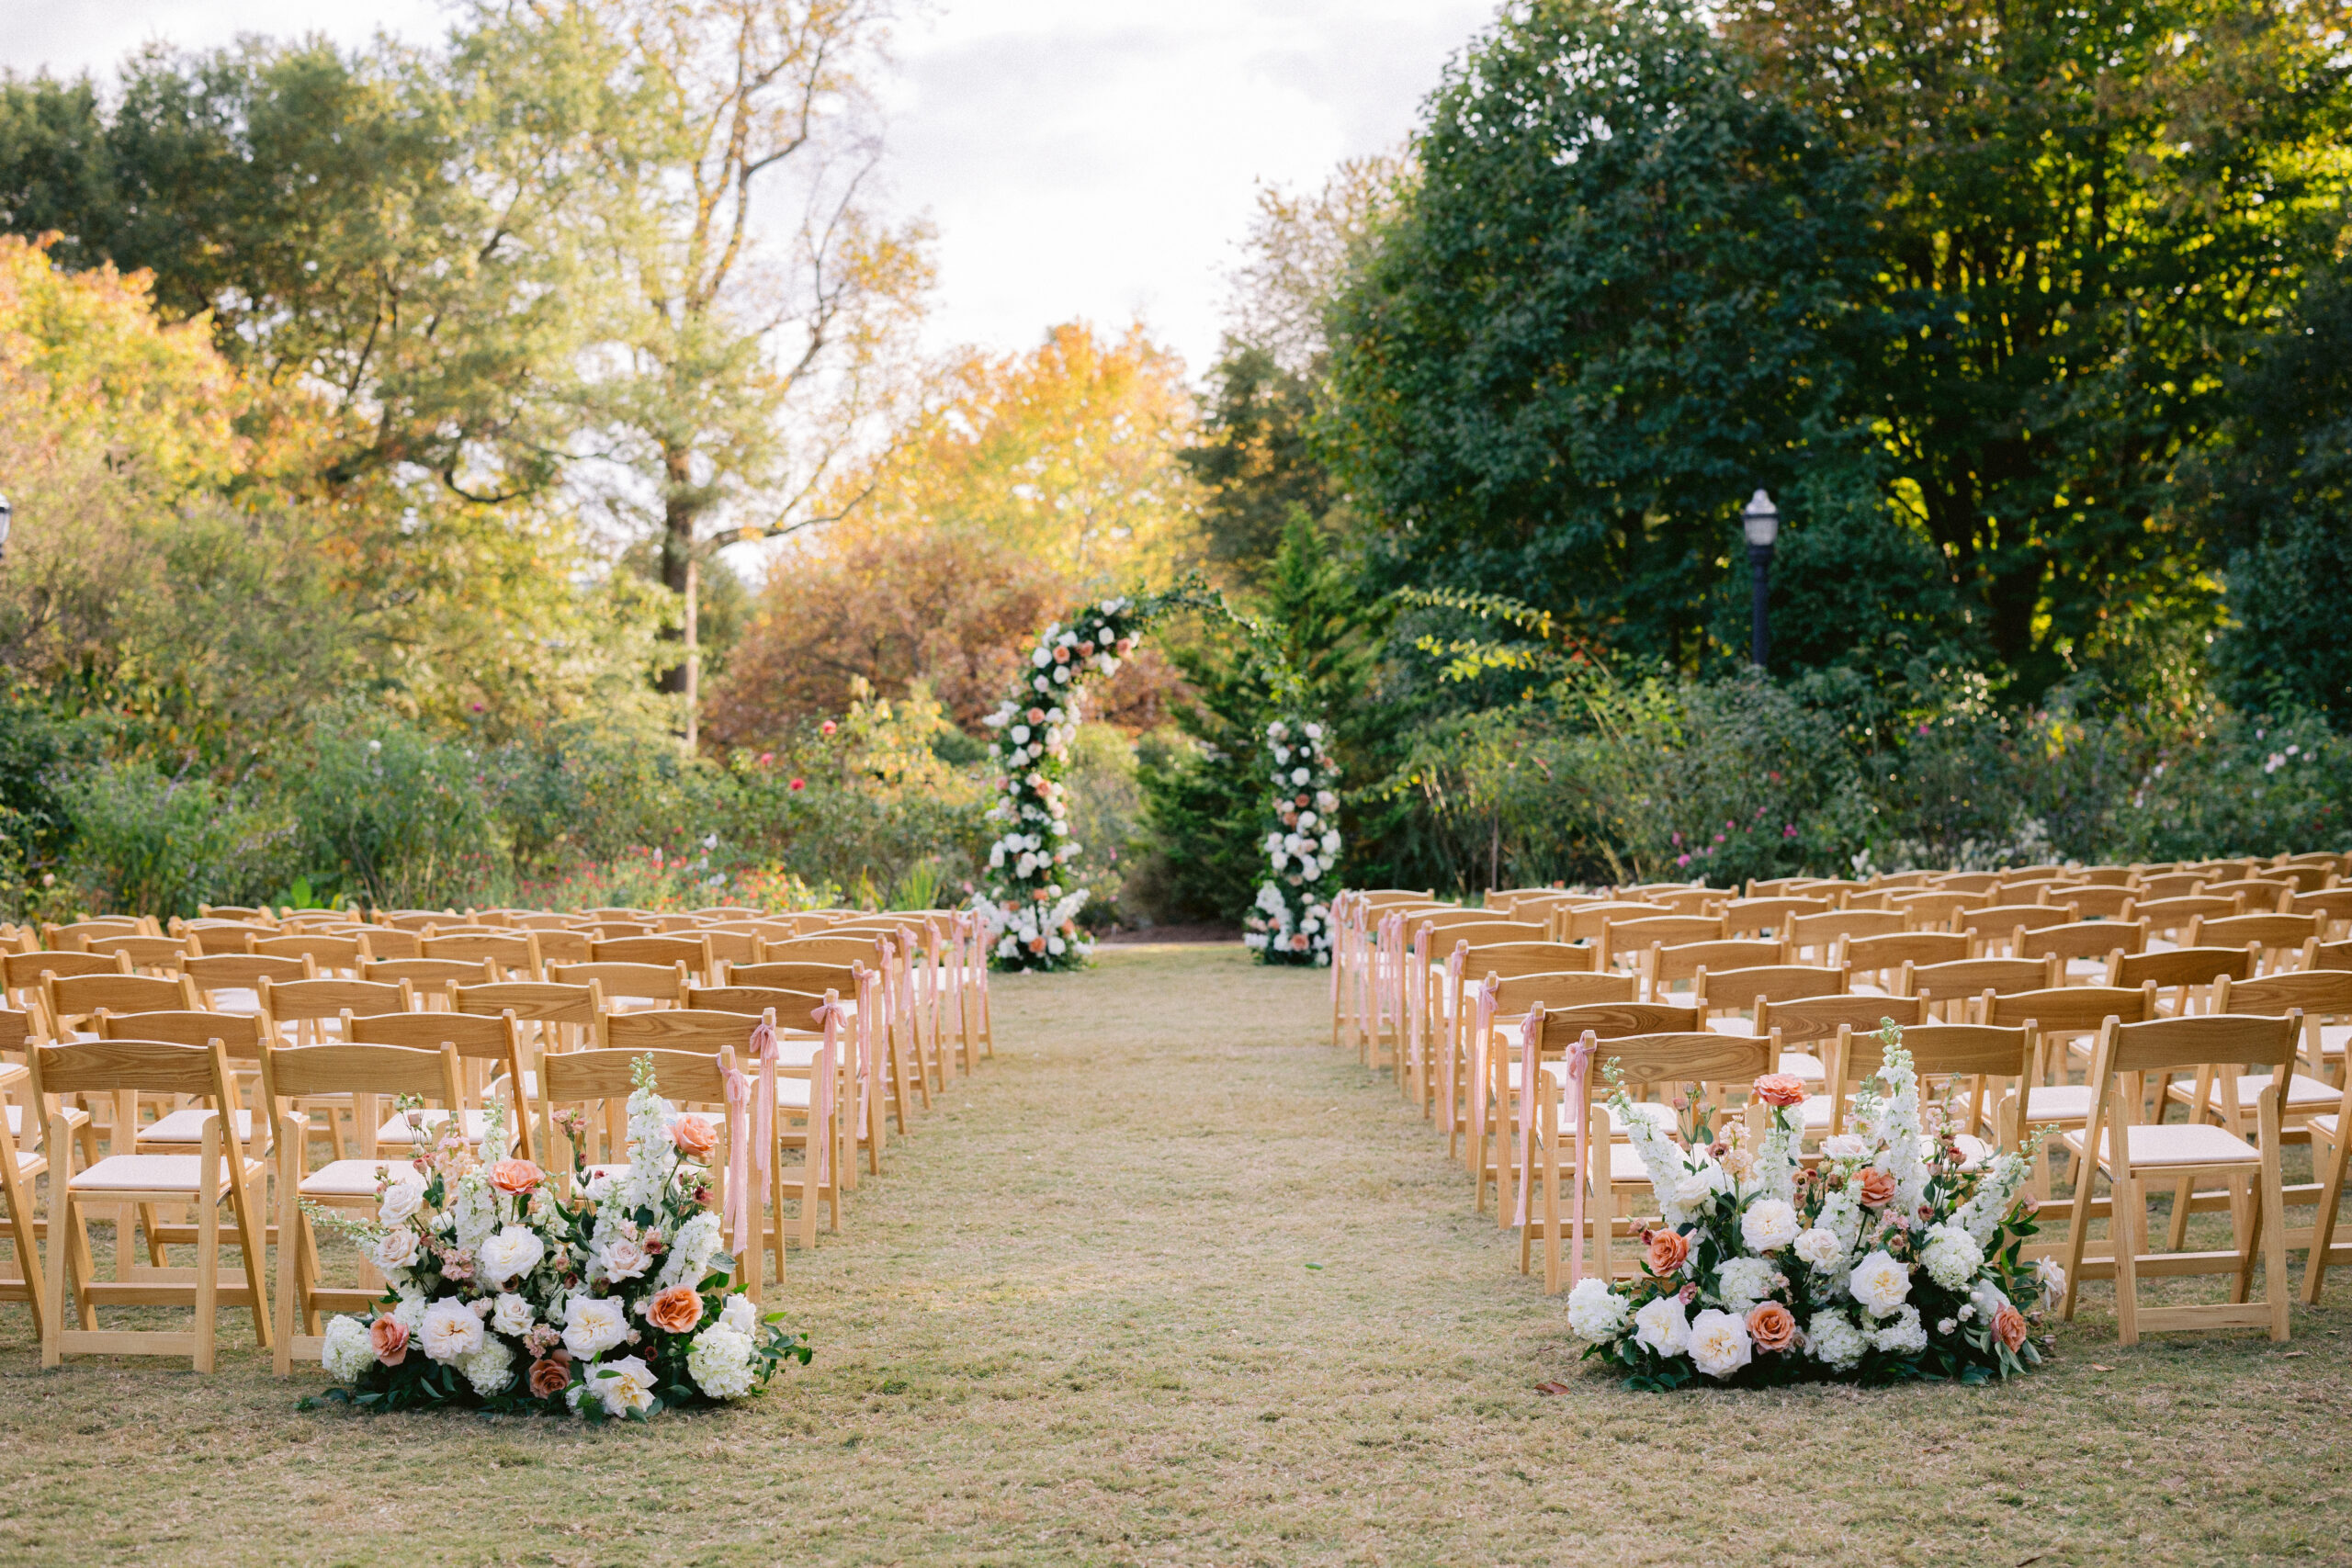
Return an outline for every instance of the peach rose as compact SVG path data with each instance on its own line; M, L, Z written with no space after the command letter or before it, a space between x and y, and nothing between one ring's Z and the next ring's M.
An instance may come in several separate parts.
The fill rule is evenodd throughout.
M2014 1353L2020 1349L2028 1337L2028 1326L2024 1318L2013 1305L2005 1303L1996 1313L1993 1325L1994 1334L2003 1346Z
M1688 1239L1679 1232L1662 1228L1651 1232L1646 1238L1648 1267L1653 1274L1661 1278L1668 1277L1679 1269L1689 1255L1690 1246Z
M698 1292L689 1286L680 1285L662 1291L654 1296L648 1308L648 1320L655 1327L675 1336L691 1332L701 1320L703 1308Z
M670 1129L673 1143L682 1154L699 1160L707 1160L716 1150L718 1139L717 1130L710 1122L701 1116L689 1114L681 1116Z
M571 1356L567 1350L556 1349L532 1364L528 1376L528 1385L533 1396L543 1398L560 1393L571 1382Z
M401 1365L407 1358L411 1333L406 1325L395 1317L386 1314L377 1318L370 1324L370 1337L376 1356L380 1364L390 1367Z
M1883 1208L1894 1197L1895 1184L1890 1173L1877 1168L1863 1169L1860 1178L1860 1198L1863 1205L1870 1208Z
M1758 1098L1773 1106L1785 1108L1801 1104L1805 1098L1805 1087L1802 1079L1792 1074L1770 1074L1758 1078L1753 1086Z
M1777 1302L1768 1301L1757 1306L1747 1314L1747 1325L1756 1348L1762 1351L1776 1352L1787 1350L1793 1345L1797 1331L1796 1320L1787 1307Z
M497 1162L491 1169L490 1178L493 1185L503 1191L518 1195L529 1192L544 1180L544 1172L531 1159L511 1158Z

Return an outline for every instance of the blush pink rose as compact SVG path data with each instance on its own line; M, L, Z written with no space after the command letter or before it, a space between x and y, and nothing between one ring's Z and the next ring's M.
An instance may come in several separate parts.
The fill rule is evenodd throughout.
M395 1317L386 1314L374 1319L370 1325L371 1341L378 1361L388 1367L398 1366L405 1360L409 1350L410 1333L406 1325Z

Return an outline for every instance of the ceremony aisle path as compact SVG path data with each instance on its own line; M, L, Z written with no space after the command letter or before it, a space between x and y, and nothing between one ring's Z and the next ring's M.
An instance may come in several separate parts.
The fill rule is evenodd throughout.
M1238 947L1110 947L1091 974L996 981L998 1057L890 1148L888 1175L852 1195L849 1234L800 1256L779 1299L813 1335L818 1359L747 1408L594 1433L544 1420L301 1414L288 1387L248 1347L209 1381L163 1364L97 1360L40 1374L22 1307L0 1308L0 1562L732 1563L1922 1562L2346 1560L2346 1311L2299 1312L2290 1347L2230 1335L2119 1351L2103 1315L2068 1333L2049 1372L2005 1388L1634 1395L1577 1367L1559 1304L1513 1270L1514 1245L1466 1204L1467 1184L1391 1088L1329 1046L1324 976L1253 968Z

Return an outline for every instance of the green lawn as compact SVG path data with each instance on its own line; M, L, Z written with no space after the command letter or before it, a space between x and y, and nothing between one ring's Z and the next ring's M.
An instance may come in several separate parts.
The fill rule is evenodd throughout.
M280 1385L243 1337L209 1381L168 1363L90 1359L41 1374L22 1307L0 1310L0 1560L28 1562L937 1563L2109 1562L2352 1560L2350 1310L2297 1311L2291 1345L2229 1333L2119 1349L2099 1285L2045 1372L2007 1387L1634 1395L1576 1366L1560 1302L1515 1271L1516 1246L1469 1207L1467 1180L1392 1090L1329 1045L1324 978L1251 968L1238 948L1110 948L1092 974L997 982L999 1058L893 1147L888 1177L854 1195L847 1235L795 1261L784 1293L814 1337L818 1358L748 1408L594 1433L540 1420L296 1413L317 1371Z

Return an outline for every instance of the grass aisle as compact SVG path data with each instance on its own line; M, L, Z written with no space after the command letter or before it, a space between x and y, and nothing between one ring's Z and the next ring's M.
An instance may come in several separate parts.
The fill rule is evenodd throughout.
M1575 1369L1559 1304L1511 1269L1512 1248L1394 1091L1329 1047L1323 977L1252 968L1236 948L1109 948L1092 974L997 983L999 1058L892 1148L889 1178L854 1195L848 1235L795 1260L787 1301L815 1336L819 1358L750 1409L592 1433L535 1420L300 1415L249 1347L209 1382L160 1363L87 1361L40 1375L22 1307L0 1307L0 1561L30 1562L1082 1563L1926 1562L2346 1561L2352 1550L2346 1310L2298 1311L2291 1346L2229 1335L2118 1350L2100 1288L2048 1372L2007 1388L1635 1396ZM1573 1392L1542 1398L1532 1385L1556 1376Z

